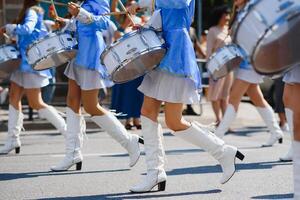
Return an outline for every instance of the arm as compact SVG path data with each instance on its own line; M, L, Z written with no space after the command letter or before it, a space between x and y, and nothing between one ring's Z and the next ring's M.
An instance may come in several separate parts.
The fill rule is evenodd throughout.
M210 29L207 35L207 54L206 52L207 56L207 59L209 59L209 58L213 52L213 49L215 41L215 35L213 31L213 29Z
M30 9L29 9L26 15L24 22L24 24L19 24L16 26L15 33L21 35L27 35L32 33L36 25L38 20L38 16L36 12L34 10Z
M70 13L74 16L76 16L76 20L77 20L81 23L87 25L91 25L98 29L107 29L107 28L109 25L109 18L110 17L99 14L101 15L94 15L93 13L89 12L83 8L82 7L80 8L77 4L73 3L70 3L68 9ZM107 9L105 6L103 14L104 13L108 13L109 12L109 8L107 5Z

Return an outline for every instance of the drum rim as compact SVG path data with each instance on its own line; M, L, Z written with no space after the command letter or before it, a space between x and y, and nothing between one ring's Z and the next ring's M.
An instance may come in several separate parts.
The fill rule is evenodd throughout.
M274 27L279 26L281 26L289 22L288 21L286 18L294 18L298 16L299 18L300 14L300 6L298 6L294 8L287 13L284 14L277 19L275 23L268 28L257 41L256 45L255 45L250 57L251 64L253 65L254 70L258 73L262 75L268 76L272 76L284 73L294 66L290 66L286 68L288 69L278 70L276 72L268 73L262 72L258 70L254 64L254 59L262 40L264 40L266 37L270 32L274 32Z
M113 82L118 83L118 84L125 83L141 76L143 75L138 76L133 79L123 82L118 82L113 79L113 75L117 72L116 71L122 67L123 67L127 64L138 58L138 56L143 55L145 55L145 53L150 52L147 50L145 50L141 52L137 55L129 59L124 61L113 70L110 76ZM151 51L156 50L165 50L164 55L166 54L167 50L162 44L161 46L157 46L157 47L150 48L151 50ZM158 66L161 61L156 65L155 69ZM144 75L145 74L149 72L150 71L145 71ZM154 69L153 67L152 71Z
M255 5L256 5L261 1L259 0L250 0L247 4L238 15L236 20L233 26L237 26L236 27L232 32L232 36L233 42L236 42L236 36L239 29L241 25Z
M38 44L42 41L46 39L52 38L56 36L65 34L67 35L71 35L73 39L77 39L70 34L71 33L61 32L52 32L54 33L50 33L45 36L38 39L32 43L27 47L26 54L27 56L27 53L31 48L37 44Z
M39 63L47 59L52 55L54 54L52 53L53 54L48 54L48 55L41 58L34 63L33 64L29 64L31 65L33 70L37 71L41 71L56 67L58 66L53 66L48 68L42 69L35 69L35 66ZM55 54L57 54L61 53L65 51L77 51L77 49L73 48L68 48L70 49L65 50L67 49L61 49L55 52Z
M115 41L104 49L100 57L101 60L103 60L106 55L107 53L108 55L108 51L109 51L116 46L117 46L122 42L129 38L131 38L131 37L136 35L142 32L149 31L155 32L156 34L156 31L152 29L149 29L143 28L141 29L135 30L128 33L127 33L117 40ZM158 38L160 37L156 35Z

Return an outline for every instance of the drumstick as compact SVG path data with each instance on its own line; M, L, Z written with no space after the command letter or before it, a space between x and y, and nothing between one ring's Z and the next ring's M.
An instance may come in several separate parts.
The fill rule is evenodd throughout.
M128 12L126 8L123 4L121 0L118 0L118 1L120 5L124 12L125 11L127 14L127 16L133 25L134 27L135 25L135 23L133 19L131 14Z
M55 5L59 6L63 6L67 7L69 5L64 3L58 2L53 2ZM51 1L45 0L39 0L39 2L48 3L48 4L52 4L52 2Z
M55 7L54 0L51 0L51 3L53 7L56 18L58 17L57 11Z
M3 33L3 35L6 39L10 39L10 36L5 33Z

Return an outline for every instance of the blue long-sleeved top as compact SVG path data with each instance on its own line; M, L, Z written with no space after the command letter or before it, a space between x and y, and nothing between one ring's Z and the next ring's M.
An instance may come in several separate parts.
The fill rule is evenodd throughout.
M42 12L38 12L38 10L31 8L29 8L26 12L25 17L22 24L17 24L16 28L14 31L14 35L15 33L18 37L18 43L17 43L19 48L22 60L19 69L20 71L30 73L35 73L49 77L53 77L52 76L49 70L37 71L33 70L32 66L28 64L26 55L26 51L30 44L31 44L35 41L47 35L47 30L43 23L43 14Z
M159 66L158 69L171 73L175 75L181 76L189 78L194 81L196 87L201 89L201 77L198 66L196 62L196 58L192 42L189 35L189 31L194 15L195 4L195 0L156 0L156 8L161 10L162 21L163 31L163 36L166 42L167 52L166 56L164 57Z
M100 56L106 47L101 31L107 29L109 25L109 17L105 16L102 16L102 14L110 12L109 0L87 0L83 3L82 8L89 12L92 16L92 22L88 24L84 24L78 21L76 22L76 26L78 38L78 50L75 61L76 65L85 68L98 71L101 74L102 78L107 78L108 76L106 68L102 65L100 60Z

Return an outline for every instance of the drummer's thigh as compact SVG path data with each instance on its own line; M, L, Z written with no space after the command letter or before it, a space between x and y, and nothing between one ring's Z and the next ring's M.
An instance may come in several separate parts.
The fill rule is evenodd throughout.
M24 88L20 86L13 82L12 81L10 85L9 96L9 103L17 109L20 109L20 105L22 97L24 92Z
M80 88L74 80L69 79L68 82L68 88L67 103L68 107L72 109L75 113L80 113L81 97L81 90Z

